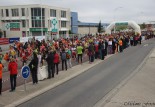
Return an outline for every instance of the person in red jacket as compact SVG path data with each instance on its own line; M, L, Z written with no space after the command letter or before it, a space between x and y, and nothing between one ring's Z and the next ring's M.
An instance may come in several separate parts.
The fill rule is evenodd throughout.
M14 58L11 58L11 60L8 65L8 69L10 72L10 80L11 88L10 92L11 92L15 91L16 87L16 81L18 70L17 72L18 66L18 65Z
M55 51L54 52L54 62L53 60L54 64L54 72L55 70L55 66L56 68L56 73L57 75L59 71L58 66L58 65L60 61L59 57L60 58L58 53Z

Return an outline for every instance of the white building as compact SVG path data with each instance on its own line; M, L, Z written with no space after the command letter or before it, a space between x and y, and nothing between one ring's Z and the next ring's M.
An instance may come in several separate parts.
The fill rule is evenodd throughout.
M66 36L69 32L70 28L70 9L66 8L62 8L44 5L35 4L37 5L32 4L34 5L22 5L4 6L0 6L0 30L1 28L4 32L4 36L7 37L22 37L33 36L50 35L59 34L57 35L66 34Z

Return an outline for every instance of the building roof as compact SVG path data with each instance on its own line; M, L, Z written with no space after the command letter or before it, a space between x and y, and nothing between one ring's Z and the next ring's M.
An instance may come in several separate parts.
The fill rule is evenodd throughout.
M98 26L99 24L100 23L95 23L83 22L79 22L78 25L81 26ZM101 23L102 26L108 26L110 24L108 23Z
M58 7L49 5L39 4L26 4L24 5L8 5L0 6L0 8L13 7L23 7L21 6L26 7L33 7L34 6L35 7L37 6L42 7L40 6L44 7L48 7L48 8L52 7L57 9L61 9L59 8L64 9L69 9L71 8Z

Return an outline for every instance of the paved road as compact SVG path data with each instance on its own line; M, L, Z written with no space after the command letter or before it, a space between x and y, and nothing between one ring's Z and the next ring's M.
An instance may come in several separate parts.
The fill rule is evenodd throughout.
M151 40L150 40L139 46L133 47L131 47L123 52L124 53L117 54L111 57L102 63L96 66L71 80L66 82L63 84L31 100L19 106L20 107L91 107L94 105L108 93L114 88L122 81L133 72L133 71L144 59L155 45L154 40L155 39ZM147 46L144 44L148 44Z

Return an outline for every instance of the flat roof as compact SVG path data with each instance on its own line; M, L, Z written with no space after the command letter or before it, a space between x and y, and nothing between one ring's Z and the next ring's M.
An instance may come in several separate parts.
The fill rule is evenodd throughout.
M95 23L83 22L79 22L78 25L81 26L98 26L99 24L100 23ZM110 24L108 23L101 23L101 26L108 26Z
M27 7L25 6L30 7L36 6L34 7L39 6L42 7L40 6L47 7L52 7L60 9L60 8L63 9L69 9L71 8L67 8L54 6L41 4L26 4L24 5L12 5L0 6L0 8L13 7L22 7L20 6Z

